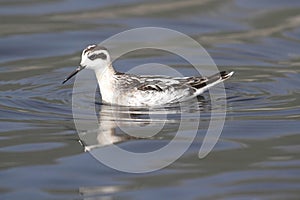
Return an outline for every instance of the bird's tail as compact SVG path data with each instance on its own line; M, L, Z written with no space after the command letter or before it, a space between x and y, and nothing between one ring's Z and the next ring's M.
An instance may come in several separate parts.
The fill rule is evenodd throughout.
M213 75L209 77L207 77L208 81L207 80L207 85L208 85L215 82L219 81L221 82L228 79L229 78L235 73L232 71L229 73L228 73L225 71L220 71L222 72Z
M205 86L198 89L196 93L196 95L199 95L210 88L230 78L234 73L233 71L232 71L228 73L225 71L221 71L221 72L208 77L207 76L207 81L205 82Z

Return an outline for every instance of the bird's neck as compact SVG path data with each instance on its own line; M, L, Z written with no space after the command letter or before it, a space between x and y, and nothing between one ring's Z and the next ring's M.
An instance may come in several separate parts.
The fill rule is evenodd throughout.
M111 79L116 72L111 63L110 65L104 68L102 68L95 70L95 73L98 80L98 82L106 81Z
M96 70L95 72L98 82L100 89L101 95L103 100L108 103L112 103L113 99L114 87L115 86L114 81L115 81L114 76L116 72L112 65L109 65L109 66L103 69Z

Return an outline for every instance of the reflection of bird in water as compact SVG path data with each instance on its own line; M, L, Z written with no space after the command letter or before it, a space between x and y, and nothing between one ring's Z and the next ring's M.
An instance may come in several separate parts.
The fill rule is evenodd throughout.
M139 139L129 135L120 133L118 134L116 128L117 130L117 127L121 125L121 124L126 125L126 124L130 126L126 119L128 117L126 113L119 112L116 110L111 110L111 108L115 108L106 105L102 105L100 112L98 116L99 117L98 122L98 129L93 130L89 130L85 132L79 134L81 139L81 142L85 149L85 151L89 151L95 148L102 147L108 145L114 144L127 141L131 139Z
M85 149L87 151L113 144L124 142L131 140L152 139L172 138L174 136L168 136L168 133L176 132L181 121L184 119L186 124L193 124L187 127L195 127L195 120L199 120L199 101L190 101L190 104L185 107L176 107L149 109L145 108L141 109L129 107L112 106L103 104L101 106L98 117L98 129L85 131L79 134L81 142ZM187 118L181 117L182 111L187 113ZM192 115L195 119L190 118Z
M208 77L180 77L158 76L141 76L117 72L112 65L109 53L106 48L96 45L91 45L83 50L80 66L66 78L63 82L64 83L84 68L91 69L95 71L99 86L103 102L126 106L156 106L175 103L185 101L195 97L201 94L213 86L224 81L232 76L234 72L227 73L224 71Z

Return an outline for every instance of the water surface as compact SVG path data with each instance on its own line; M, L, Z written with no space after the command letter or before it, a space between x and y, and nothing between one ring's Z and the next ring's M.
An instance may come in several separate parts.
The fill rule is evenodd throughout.
M300 111L299 102L300 24L299 1L258 1L232 0L218 1L194 0L170 2L116 1L99 2L91 1L28 1L1 1L0 6L1 21L0 38L0 125L1 129L0 138L0 193L1 199L20 199L26 197L32 199L93 199L104 198L150 199L170 197L174 199L298 199L300 194L300 165L299 150ZM74 124L72 114L72 81L65 85L61 85L61 80L79 64L81 50L88 44L101 42L112 35L128 29L145 26L155 26L169 28L185 33L195 39L205 47L221 70L234 70L236 75L225 83L227 95L227 117L221 137L212 152L205 159L199 160L198 154L206 129L206 119L210 112L208 93L192 108L201 110L203 123L197 131L197 136L189 149L180 159L164 169L152 173L140 174L131 174L119 172L100 163L91 156L80 143ZM180 60L163 54L138 54L126 57L115 63L120 71L125 71L136 65L150 60L169 65L188 75L192 75L192 69ZM118 143L122 148L138 152L143 152L163 146L176 134L176 122L170 122L165 131L151 139L123 139ZM170 118L175 121L179 117L173 113ZM106 120L111 121L110 115L106 115ZM148 115L143 115L146 121Z

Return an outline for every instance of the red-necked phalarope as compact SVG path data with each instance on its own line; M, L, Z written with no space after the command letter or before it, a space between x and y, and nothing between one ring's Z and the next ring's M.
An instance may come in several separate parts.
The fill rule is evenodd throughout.
M178 77L135 75L117 72L112 65L108 50L104 47L96 45L91 45L84 49L82 53L80 66L67 77L63 82L64 83L80 71L85 68L94 70L98 81L102 98L102 101L106 103L127 106L157 106L185 101L201 94L213 86L231 77L234 72L228 73L224 71L209 77Z

